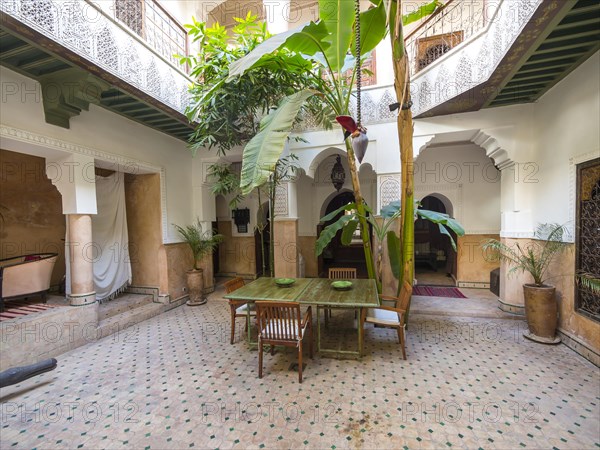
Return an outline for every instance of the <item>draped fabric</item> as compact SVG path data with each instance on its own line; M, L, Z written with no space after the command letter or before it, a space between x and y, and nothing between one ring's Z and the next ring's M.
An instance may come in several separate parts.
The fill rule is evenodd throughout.
M96 176L97 215L92 215L92 245L85 254L93 259L93 271L96 296L99 301L113 297L128 286L131 282L131 267L128 248L128 237L124 183L124 174L117 172L107 177ZM65 251L65 255L67 259L66 267L67 271L67 293L70 293L70 273L69 252Z

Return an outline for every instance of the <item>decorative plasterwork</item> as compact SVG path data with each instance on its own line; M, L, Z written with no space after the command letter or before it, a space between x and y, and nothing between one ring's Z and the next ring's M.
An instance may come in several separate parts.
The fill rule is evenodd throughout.
M372 88L362 93L361 102L361 110L363 122L367 127L372 124L394 122L397 120L397 111L390 111L389 105L396 102L395 92L392 86L379 86L381 87ZM323 128L315 119L312 115L306 114L302 116L302 121L294 129L295 132L318 130ZM356 117L356 102L352 100L349 106L350 114Z
M496 167L500 170L511 167L515 164L510 158L507 151L501 147L497 140L483 131L479 131L472 139L473 143L481 147L485 150L488 157L494 160Z
M400 173L396 174L384 175L378 177L379 185L379 193L378 197L379 201L379 209L395 201L399 201L401 194L401 184Z
M568 242L575 242L575 226L577 202L576 196L577 184L577 165L596 158L600 157L600 148L598 150L586 153L569 159L569 209L568 213L569 221L565 226L567 227L569 234Z
M157 166L144 161L106 152L93 148L46 136L33 132L12 127L4 124L0 124L0 138L7 139L68 153L85 155L109 164L116 170L128 173L138 173L142 172L151 173L158 173L160 177L162 232L163 244L178 242L170 239L168 235L168 228L166 182L166 171L164 167Z
M52 40L173 109L184 115L189 99L188 87L192 80L172 65L141 39L123 26L117 23L94 4L83 1L39 0L8 0L0 2L0 10Z
M543 0L502 0L498 5L494 15L490 20L487 28L426 68L418 73L411 82L411 91L413 103L412 111L415 117L425 113L435 107L449 101L454 98L487 81L492 75L502 60L530 20Z
M288 182L278 185L276 189L274 211L275 215L282 216L287 216L289 212L288 197Z

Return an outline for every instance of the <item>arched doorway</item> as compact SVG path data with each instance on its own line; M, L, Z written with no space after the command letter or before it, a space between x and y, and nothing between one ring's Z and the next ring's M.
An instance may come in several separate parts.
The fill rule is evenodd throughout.
M438 224L433 223L419 217L415 222L415 273L420 285L455 285L456 274L457 254L448 238L440 232ZM432 193L421 200L421 208L446 214L452 215L452 205L447 198ZM457 236L451 232L453 238L456 242Z
M342 245L341 240L341 229L336 235L320 256L318 262L318 272L320 277L326 277L330 267L352 267L357 269L358 277L367 277L367 271L362 242L357 228L357 234L351 245L347 246ZM347 204L355 201L353 192L349 191L344 191L336 195L328 201L326 199L326 206L323 216L329 214ZM329 225L335 222L345 213L341 211L337 216L327 222L317 225L317 236L319 236L322 230Z

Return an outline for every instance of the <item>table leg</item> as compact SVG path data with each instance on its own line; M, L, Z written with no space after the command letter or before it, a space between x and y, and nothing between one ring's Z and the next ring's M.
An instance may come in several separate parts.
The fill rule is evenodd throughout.
M362 322L363 314L363 308L361 307L362 308L358 308L358 318L357 322L358 334L358 348L359 358L363 356L364 344L363 339L364 341L363 330Z
M321 352L321 341L320 322L320 310L319 305L317 305L316 312L316 318L317 338L317 352Z
M258 348L258 342L253 342L251 338L251 334L252 334L251 330L252 322L252 317L250 313L250 309L248 306L247 315L247 343L250 350L253 350Z

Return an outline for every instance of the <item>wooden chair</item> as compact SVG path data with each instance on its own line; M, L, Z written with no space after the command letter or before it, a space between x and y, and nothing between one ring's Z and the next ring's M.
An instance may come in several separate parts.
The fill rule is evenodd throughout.
M349 280L357 278L357 268L329 268L328 277L331 280ZM325 325L328 326L328 320L332 315L332 308L324 308L325 318Z
M298 348L298 363L299 383L302 383L302 342L304 337L308 334L309 342L309 357L313 358L312 319L312 311L310 305L303 319L301 315L300 304L296 302L287 302L257 301L256 305L259 333L258 337L259 365L259 378L262 378L263 362L263 345L271 345L271 354L274 355L274 346L279 345Z
M244 317L246 320L245 330L249 327L248 315L248 309L250 309L250 316L256 316L255 306L243 300L229 300L230 311L231 315L231 327L230 344L234 344L235 328L235 324L236 318ZM230 293L240 288L245 285L244 279L238 277L224 283L226 293Z
M372 323L379 326L386 327L395 328L398 334L398 338L401 346L403 357L406 361L405 335L406 317L410 303L412 292L412 287L409 282L405 282L401 291L399 298L386 296L380 296L382 305L377 308L371 308L364 311L363 324L364 329L364 322ZM385 302L392 302L393 306L387 306L383 304Z

